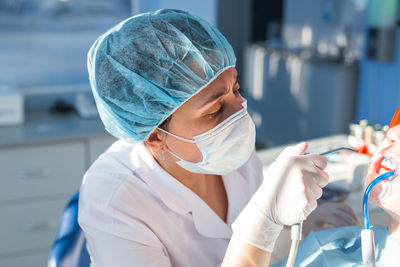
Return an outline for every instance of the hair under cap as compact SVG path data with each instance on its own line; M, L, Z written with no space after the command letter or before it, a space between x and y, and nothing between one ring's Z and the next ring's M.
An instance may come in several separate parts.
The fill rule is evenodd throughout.
M224 36L214 26L200 18L183 11L166 9L138 15L123 21L99 37L88 51L88 69L90 82L99 114L108 132L118 138L134 143L146 140L156 127L160 124L185 102L207 85L224 70L235 65L236 59L233 49Z

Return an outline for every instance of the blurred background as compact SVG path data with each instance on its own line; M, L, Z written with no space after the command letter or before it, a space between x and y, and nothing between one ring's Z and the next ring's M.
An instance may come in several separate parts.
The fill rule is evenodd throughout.
M400 43L398 39L399 5L397 0L204 0L200 1L170 0L0 0L0 221L0 266L45 266L63 208L71 195L78 190L84 173L91 164L115 139L107 133L98 117L91 93L86 66L86 52L99 35L129 16L162 8L174 8L188 11L205 19L218 27L232 45L238 58L237 67L244 96L248 99L248 108L257 128L257 149L261 150L299 141L338 135L352 136L353 146L360 146L364 142L373 142L365 132L375 132L379 139L400 103Z

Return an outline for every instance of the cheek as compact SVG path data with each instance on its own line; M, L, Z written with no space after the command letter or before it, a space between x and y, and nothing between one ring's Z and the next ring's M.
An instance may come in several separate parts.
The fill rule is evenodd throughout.
M167 142L168 149L182 158L188 161L193 162L200 162L202 159L202 155L196 144L184 141L178 140L171 140L176 138L168 138Z
M391 212L399 216L400 216L400 179L396 178L389 186L388 191L384 196L379 202L380 206L381 206L386 210Z

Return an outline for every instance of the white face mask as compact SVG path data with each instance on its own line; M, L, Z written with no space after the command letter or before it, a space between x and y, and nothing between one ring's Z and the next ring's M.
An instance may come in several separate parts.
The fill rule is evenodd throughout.
M197 173L224 175L237 169L246 163L254 149L255 143L255 126L247 111L247 102L243 101L243 108L226 119L215 127L204 133L196 136L191 140L177 136L162 129L158 128L164 132L179 139L193 143L195 143L201 152L203 157L202 161L196 163L185 160L169 150L170 153L178 159L177 164L190 172Z

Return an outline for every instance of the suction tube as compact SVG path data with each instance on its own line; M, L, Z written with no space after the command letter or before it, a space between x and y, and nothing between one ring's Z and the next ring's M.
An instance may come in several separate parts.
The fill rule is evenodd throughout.
M288 258L286 265L286 267L293 267L297 254L298 247L302 236L302 222L296 224L291 226L291 236L292 242Z
M369 217L368 210L368 201L369 195L374 186L381 182L382 181L394 175L395 172L394 171L390 171L383 174L374 179L367 187L364 193L363 202L363 211L364 225L364 229L370 229Z
M372 181L367 187L364 194L363 203L364 228L361 232L362 257L363 261L363 265L366 267L376 267L375 260L375 251L374 232L370 228L368 209L368 201L369 195L373 187L382 181L394 175L395 171L390 171L379 176Z

